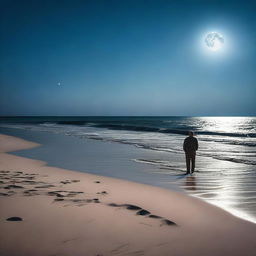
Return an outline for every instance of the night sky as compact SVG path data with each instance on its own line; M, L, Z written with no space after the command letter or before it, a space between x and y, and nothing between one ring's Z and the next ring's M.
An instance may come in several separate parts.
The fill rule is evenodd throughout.
M186 1L178 0L160 1L125 0L105 1L98 0L88 1L69 1L7 0L1 1L0 36L0 115L187 115L256 115L256 1L241 0L243 1L194 0ZM224 39L223 47L218 51L211 51L203 41L206 34L213 31L221 34Z

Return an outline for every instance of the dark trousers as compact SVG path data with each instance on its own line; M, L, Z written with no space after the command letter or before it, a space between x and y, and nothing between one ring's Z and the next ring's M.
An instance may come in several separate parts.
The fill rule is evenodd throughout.
M190 170L193 174L195 167L195 160L196 154L195 152L192 152L184 154L186 155L186 161L187 173L190 173ZM191 170L190 168L191 166Z

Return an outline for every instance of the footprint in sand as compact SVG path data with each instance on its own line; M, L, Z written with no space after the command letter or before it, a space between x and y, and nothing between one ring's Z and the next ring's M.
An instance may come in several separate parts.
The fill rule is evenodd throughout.
M38 182L30 180L26 180L22 181L23 184L32 185L36 185L41 183L43 182Z
M77 191L79 192L73 191L69 191L66 196L69 197L73 197L79 194L83 194L84 192Z
M54 201L64 201L64 198L55 198Z
M147 217L157 219L161 219L163 218L157 215L150 215Z
M47 194L51 196L64 197L73 197L79 194L83 194L85 192L77 191L66 191L61 190L57 191L51 191L47 193Z
M135 214L144 216L146 215L149 215L151 213L148 211L143 209L139 211Z
M5 220L9 221L22 221L24 220L20 217L10 217Z
M123 206L127 207L126 208L126 209L131 210L141 210L142 208L138 206L129 204L124 204Z
M69 184L73 183L69 180L64 180L66 181L64 181L59 182L65 185L65 184Z
M117 204L113 203L109 203L108 206L115 207L121 207L122 205Z
M97 194L105 195L108 194L106 191L101 191L103 192L97 192Z
M72 180L70 181L75 183L77 182L80 182L80 180Z
M15 179L28 179L31 180L36 178L33 176L32 177L26 176L18 176L20 177L15 177Z
M0 196L9 196L9 194L7 193L0 193Z
M161 227L163 225L176 226L178 225L174 222L167 219L163 219L165 220L162 220L162 224Z
M124 207L129 210L137 211L136 214L137 215L143 216L155 219L162 219L162 221L160 226L164 225L173 226L177 226L177 224L171 220L165 219L163 217L156 215L151 214L150 212L138 206L129 204L121 204L109 203L108 206L115 207Z
M59 198L55 198L54 201L57 202L62 202L60 201L67 203L73 203L77 206L83 206L89 203L100 203L99 199L98 198L90 199L69 199ZM70 204L66 204L65 206L64 204L64 208L66 206L70 206Z
M42 185L34 187L36 188L47 188L56 187L54 185L48 184L46 185Z
M58 193L56 193L55 196L58 197L65 197L65 195Z
M9 185L3 188L6 189L12 189L10 188L19 189L24 188L24 187L16 185Z
M37 191L39 190L32 189L30 190L26 190L22 193L26 196L32 196L39 195L41 194Z

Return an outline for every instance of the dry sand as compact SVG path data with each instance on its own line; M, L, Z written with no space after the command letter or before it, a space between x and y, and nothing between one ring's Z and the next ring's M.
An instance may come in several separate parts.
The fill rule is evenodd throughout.
M255 255L255 249L256 225L233 216L227 212L193 197L151 186L134 183L122 180L82 173L51 167L44 162L7 154L6 152L34 147L40 145L10 136L0 135L0 256L39 256L43 255L52 256L56 255L89 256L127 255L169 256L202 255L208 256L229 255L235 256L239 255L246 256ZM6 221L11 217L20 217L23 221Z

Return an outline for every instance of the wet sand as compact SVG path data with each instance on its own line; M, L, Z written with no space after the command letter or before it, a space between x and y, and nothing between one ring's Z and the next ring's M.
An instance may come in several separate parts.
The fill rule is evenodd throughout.
M7 152L40 146L38 144L2 134L0 140L0 229L0 254L5 256L26 255L92 255L96 256L119 255L199 255L254 255L256 247L254 241L256 233L256 225L233 216L224 210L208 204L198 199L176 192L123 180L83 173L47 166L46 162L11 155Z

